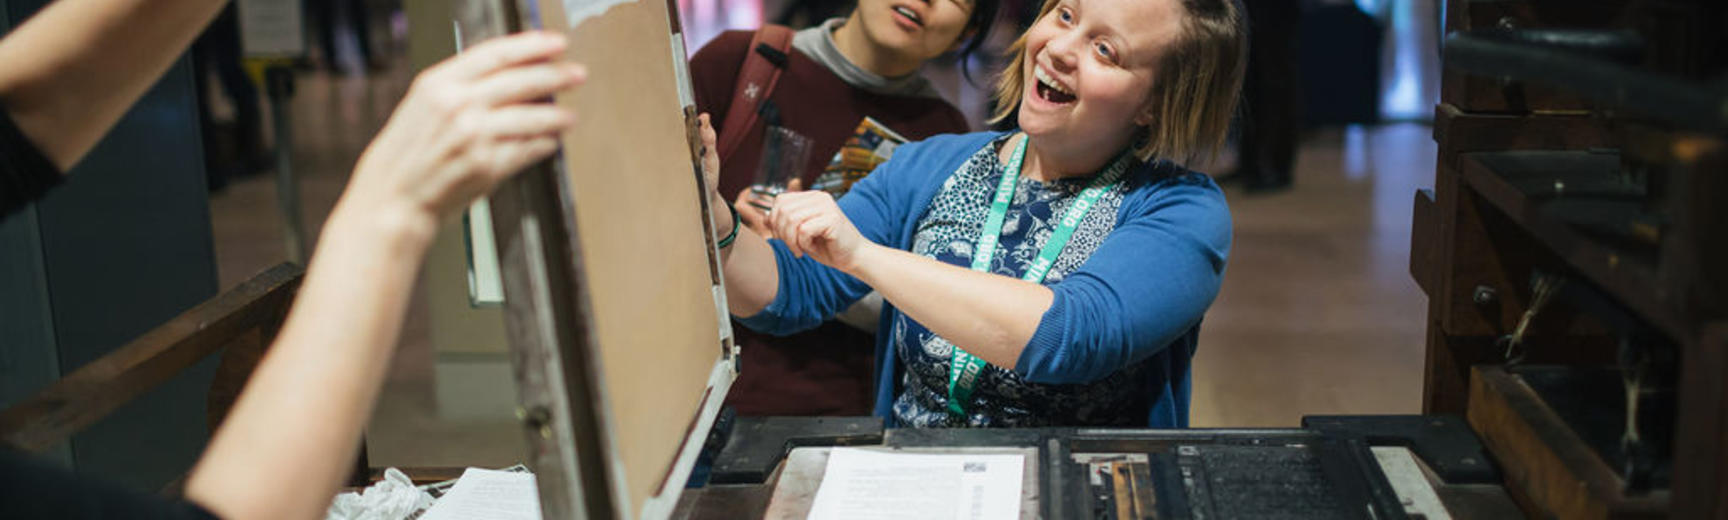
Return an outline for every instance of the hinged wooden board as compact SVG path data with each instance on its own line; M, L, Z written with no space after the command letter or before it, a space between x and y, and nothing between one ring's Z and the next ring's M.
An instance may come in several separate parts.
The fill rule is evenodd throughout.
M556 95L556 102L577 112L580 123L562 136L561 157L503 185L491 200L505 289L505 309L532 468L537 473L545 518L662 518L669 515L735 372L705 193L690 142L691 100L676 14L664 0L604 1L506 0L495 13L505 29L538 28L565 33L570 43L564 58L588 66L590 79L582 88Z

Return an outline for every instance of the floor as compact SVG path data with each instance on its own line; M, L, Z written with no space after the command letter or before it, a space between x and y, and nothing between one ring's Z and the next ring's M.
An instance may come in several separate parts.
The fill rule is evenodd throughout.
M1229 189L1236 236L1222 293L1206 317L1195 365L1192 423L1196 426L1295 426L1304 414L1416 413L1420 408L1424 299L1407 272L1412 192L1432 184L1434 147L1427 125L1405 123L1315 131L1303 138L1293 190L1251 197ZM506 466L521 459L522 438L507 409L488 416L441 413L434 397L436 367L424 298L415 298L396 361L367 437L374 464ZM303 211L312 237L339 195L350 167L408 85L409 76L400 65L370 75L302 73L291 108L294 170L303 194ZM220 280L226 289L287 257L273 178L264 176L239 180L211 198ZM471 384L469 388L509 387L502 376L496 385Z
M1294 190L1270 196L1245 196L1233 190L1229 194L1236 232L1222 292L1206 316L1196 357L1191 422L1196 426L1295 426L1304 414L1417 413L1420 409L1426 299L1407 273L1413 193L1432 184L1435 148L1428 127L1416 123L1318 132L1301 145Z

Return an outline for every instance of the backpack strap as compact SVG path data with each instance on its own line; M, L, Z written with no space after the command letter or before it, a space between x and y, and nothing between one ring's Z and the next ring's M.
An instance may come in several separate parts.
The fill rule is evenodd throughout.
M782 72L787 64L794 30L780 25L766 24L754 33L733 90L734 94L728 105L727 116L719 133L719 155L723 162L727 160L748 135L752 133Z

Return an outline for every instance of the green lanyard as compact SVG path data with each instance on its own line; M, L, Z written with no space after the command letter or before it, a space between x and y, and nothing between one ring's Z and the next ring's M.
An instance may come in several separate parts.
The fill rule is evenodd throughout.
M1036 258L1021 278L1031 283L1041 283L1073 234L1088 212L1122 175L1127 166L1126 155L1116 161L1086 187L1062 216L1056 228ZM994 196L981 234L977 242L971 268L977 271L988 272L999 241L1008 208L1015 192L1027 146L1028 136L1020 140L1012 154ZM955 414L964 415L963 403L968 402L976 386L978 377L988 363L956 346L952 347L948 410Z

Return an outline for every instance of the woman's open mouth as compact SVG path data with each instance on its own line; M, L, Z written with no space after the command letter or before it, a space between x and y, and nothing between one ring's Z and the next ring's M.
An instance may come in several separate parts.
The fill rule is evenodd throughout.
M1033 69L1036 82L1037 95L1044 100L1056 104L1064 104L1073 102L1077 99L1070 88L1064 86L1058 81L1053 78L1041 67L1035 65Z
M902 23L917 27L922 27L923 23L919 14L909 7L901 5L897 5L892 8L893 12L900 16L896 18L903 18Z

